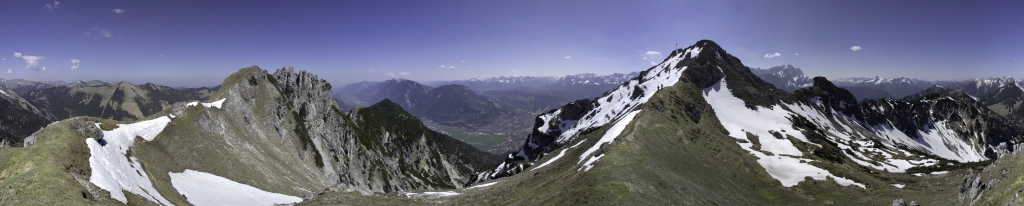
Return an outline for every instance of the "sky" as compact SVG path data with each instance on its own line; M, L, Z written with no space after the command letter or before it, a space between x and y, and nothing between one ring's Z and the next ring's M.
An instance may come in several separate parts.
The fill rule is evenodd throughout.
M1024 1L785 1L753 0L727 1L401 1L95 1L0 0L0 78L45 81L101 80L111 82L153 83L178 87L215 86L238 69L254 65L269 71L288 66L311 72L335 85L400 78L424 82L505 76L558 76L583 73L607 74L640 71L658 63L674 48L688 46L702 39L712 39L749 67L762 68L790 64L802 69L807 76L846 77L908 77L928 79L960 79L1005 76L1024 77Z

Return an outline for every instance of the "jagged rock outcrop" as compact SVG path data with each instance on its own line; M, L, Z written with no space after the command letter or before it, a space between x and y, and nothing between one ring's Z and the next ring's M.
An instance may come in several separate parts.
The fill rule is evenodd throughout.
M157 188L169 178L162 174L192 170L205 172L248 184L267 191L301 197L312 197L325 191L353 191L368 194L418 189L459 188L468 180L468 175L494 162L489 155L450 137L429 130L399 106L387 100L370 107L357 108L348 113L341 112L331 94L331 85L313 74L288 68L280 69L271 74L257 67L244 68L227 78L219 91L211 95L209 103L179 103L164 111L175 117L154 141L141 143L136 153L144 164L151 165L148 171L155 174ZM160 191L173 202L178 197L171 191Z

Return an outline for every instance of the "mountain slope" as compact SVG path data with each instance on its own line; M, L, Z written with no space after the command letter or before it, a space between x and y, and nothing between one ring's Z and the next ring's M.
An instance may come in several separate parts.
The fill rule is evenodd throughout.
M401 79L391 79L378 84L366 85L371 83L357 84L347 86L346 90L353 89L366 86L351 95L365 102L373 103L378 102L384 99L389 99L405 108L416 110L420 100L426 97L427 93L433 88L411 80Z
M479 127L490 124L492 121L509 112L507 106L493 99L483 96L477 94L466 86L452 84L454 85L444 85L433 89L422 99L418 100L416 104L421 105L412 111L421 117L446 125L466 127Z
M11 90L0 88L0 147L24 144L23 140L48 124L51 120L48 115L40 110ZM28 142L34 141L33 139Z
M54 119L63 119L75 116L90 116L121 120L136 120L155 113L174 103L183 101L205 99L214 91L206 88L179 90L164 86L149 83L142 85L135 85L125 82L106 84L99 86L88 86L89 84L75 82L66 86L29 91L25 97L35 106L48 113L53 115Z

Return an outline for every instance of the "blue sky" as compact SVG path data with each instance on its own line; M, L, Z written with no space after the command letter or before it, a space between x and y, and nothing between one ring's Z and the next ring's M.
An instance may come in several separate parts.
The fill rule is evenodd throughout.
M395 77L423 81L481 78L490 76L559 75L583 73L607 74L639 71L664 58L677 43L683 48L701 39L713 39L748 66L765 68L789 63L804 70L806 74L833 78L867 76L957 79L1003 76L1024 77L1024 3L1013 1L962 2L958 1L639 1L57 1L18 1L0 1L0 78L22 78L34 80L88 80L148 82L172 86L213 86L240 68L255 65L268 70L289 66L312 72L338 86L363 80L378 81Z

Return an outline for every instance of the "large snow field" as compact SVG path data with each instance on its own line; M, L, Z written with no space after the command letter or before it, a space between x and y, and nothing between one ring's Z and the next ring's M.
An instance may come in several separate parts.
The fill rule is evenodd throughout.
M921 138L913 138L888 125L875 127L879 134L895 142L901 143L910 147L926 151L940 157L961 162L974 162L988 160L983 154L984 148L974 143L968 143L957 137L954 131L943 121L938 122L934 122L936 128L928 128L928 131L917 131Z
M186 170L181 173L168 172L171 179L172 186L192 204L197 206L210 205L266 205L285 204L301 202L302 198L264 191L254 187L236 182L223 177L203 172L191 170Z
M148 176L137 159L133 157L126 158L127 151L134 143L136 136L141 137L146 141L152 141L166 126L171 120L167 115L155 119L129 124L118 124L119 128L109 131L103 131L105 146L92 137L85 140L90 150L89 160L92 171L90 182L105 190L109 191L112 198L127 204L127 200L123 190L135 194L155 203L166 205L170 205L170 202L160 195L154 187Z
M839 185L846 186L855 185L865 189L864 185L842 177L838 177L825 170L809 164L815 160L804 158L794 158L802 156L802 152L787 139L777 139L768 132L774 131L794 136L802 141L807 141L801 133L792 129L790 120L785 118L793 114L777 105L772 108L766 108L760 107L755 110L748 109L742 100L734 96L728 88L724 78L720 82L710 87L703 89L705 99L713 108L722 125L726 128L730 136L739 139L747 139L747 132L756 135L761 145L761 150L776 154L771 156L752 149L753 143L738 143L741 147L757 157L757 162L774 178L778 180L786 187L791 187L803 181L807 176L817 180L825 180L831 176Z

